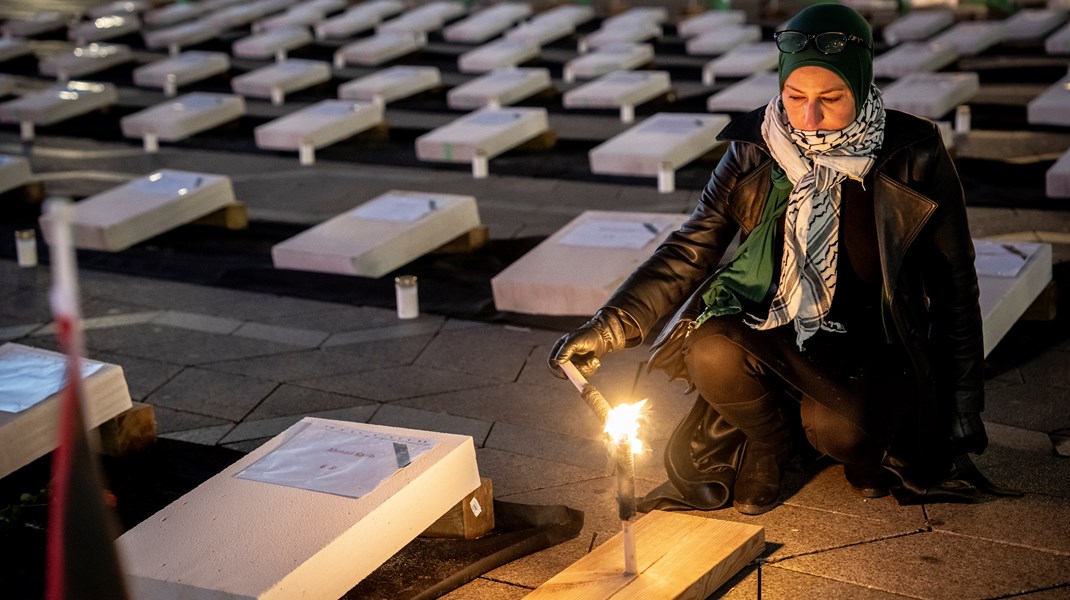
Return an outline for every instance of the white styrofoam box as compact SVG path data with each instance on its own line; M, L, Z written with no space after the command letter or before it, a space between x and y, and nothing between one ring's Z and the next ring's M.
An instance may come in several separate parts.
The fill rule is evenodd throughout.
M321 61L298 59L289 59L248 72L231 80L232 91L247 97L270 98L275 104L281 104L284 95L305 89L329 81L331 77L331 69L328 63Z
M262 7L254 3L249 4L242 4L231 6L214 11L203 17L200 20L211 24L225 30L244 27L263 17L266 14Z
M659 24L664 23L668 20L668 12L666 8L662 7L633 7L615 15L605 18L602 23L602 28L614 28L618 27L629 28L639 23L655 23Z
M1027 123L1035 125L1045 125L1070 126L1070 73L1047 88L1027 104Z
M1070 24L1061 28L1045 39L1045 53L1051 55L1066 55L1070 54Z
M257 147L267 149L300 151L302 147L321 148L353 136L383 122L383 107L377 104L340 100L324 100L254 128L254 136Z
M1005 40L1014 42L1039 40L1053 31L1067 21L1068 15L1067 11L1062 9L1038 8L1022 8L1004 21L1004 32Z
M754 74L774 70L778 67L779 52L774 42L756 42L737 46L721 56L706 63L703 68L703 83L710 86L718 77L741 78Z
M542 49L536 43L519 39L502 38L488 43L468 51L458 57L458 68L461 72L470 73L483 73L496 69L516 66L539 57Z
M417 156L421 161L468 162L476 159L478 155L491 158L534 138L549 130L547 111L542 108L527 108L510 107L498 109L480 109L420 136L415 141Z
M77 248L116 252L209 214L236 202L229 177L217 175L164 169L89 197L75 204L71 225L73 242ZM51 244L53 237L51 216L47 214L40 216L39 222L47 240Z
M325 19L325 12L315 7L300 5L291 8L285 13L271 16L254 22L251 29L256 32L266 31L274 29L294 27L313 27Z
M202 4L185 2L180 3L176 2L150 11L144 14L143 19L146 25L157 28L166 27L198 18L208 11Z
M711 32L699 35L688 39L685 44L686 53L690 55L717 55L722 54L739 45L761 41L761 30L759 26L753 25L728 25Z
M666 71L619 71L610 73L586 83L566 92L563 97L563 107L568 108L615 108L627 105L638 105L671 91L670 74Z
M339 598L480 485L472 437L307 417L119 537L117 543L133 598L236 599ZM384 443L412 447L413 443L433 444L366 494L357 498L244 478L238 475L262 459L279 460L281 449L308 448L310 453L320 450L306 439L327 439L352 438L360 449L362 440L374 436ZM369 458L354 459L322 449L323 462L343 469L366 465Z
M196 20L156 30L144 32L143 37L146 47L151 49L160 48L172 48L177 51L180 47L199 44L217 38L223 30L223 26L214 22L203 20Z
M1070 150L1067 150L1046 172L1046 196L1052 198L1070 198Z
M373 28L381 22L382 18L380 11L367 4L360 4L342 14L328 19L314 26L315 34L318 39L346 39Z
M937 33L951 26L954 22L954 14L952 10L946 9L931 9L911 12L899 17L883 29L883 38L888 45L895 45L905 41L922 41L928 39Z
M60 353L14 343L0 344L0 371L15 370L4 374L8 380L18 373L35 372L37 385L29 385L18 393L28 392L46 397L20 412L0 412L0 479L58 447L64 380L66 357ZM82 359L83 416L88 427L94 428L131 408L132 404L122 367L104 362Z
M311 33L307 28L299 27L289 27L285 28L274 29L242 38L234 42L232 46L232 51L235 56L246 58L254 58L261 59L274 57L280 52L285 52L309 45L313 40Z
M378 33L370 37L342 46L334 55L334 64L336 68L341 68L349 64L354 64L364 66L377 66L389 61L414 52L422 48L426 43L425 39L411 33Z
M884 102L886 107L933 119L941 118L961 104L966 103L976 95L980 89L978 73L968 72L946 73L914 73L901 77L883 89Z
M620 44L606 46L568 61L564 67L564 79L569 82L578 79L590 79L601 76L613 71L636 69L652 61L654 57L654 50L651 44Z
M388 21L381 23L377 28L377 32L405 32L424 35L442 28L447 21L463 15L468 11L463 3L450 0L435 0L411 9Z
M187 51L179 55L147 64L134 70L133 77L134 84L143 87L156 87L168 91L171 96L178 87L203 80L227 72L230 67L230 60L227 54L221 52Z
M91 18L96 18L114 15L137 15L150 9L153 5L147 0L118 0L102 5L93 7L87 11L87 15Z
M201 0L200 4L204 7L206 11L215 11L247 3L249 0Z
M765 105L775 96L779 93L779 81L777 73L760 73L744 79L709 97L707 101L707 109L711 112L746 112Z
M532 10L529 4L517 2L505 2L481 10L443 29L443 36L446 41L478 44L486 41L501 34L514 25L531 15Z
M346 10L349 4L348 0L304 0L294 7L301 6L318 10L327 15Z
M123 135L130 138L154 136L159 140L168 141L179 141L200 132L237 119L245 114L245 104L243 96L213 93L193 92L142 110L122 118L120 124Z
M34 92L13 100L0 104L0 122L27 122L39 125L47 125L55 123L115 104L118 100L117 90L113 84L70 81L38 92Z
M342 99L370 101L382 106L389 102L404 98L439 87L442 83L439 68L431 66L394 66L343 84L338 88L338 97Z
M741 10L707 10L706 12L683 19L676 25L677 32L680 37L687 38L701 35L727 25L740 25L746 22L746 13Z
M479 226L480 222L475 198L471 196L392 190L273 246L272 257L276 268L323 272L377 278L393 271Z
M650 41L663 35L660 23L648 21L634 23L628 26L618 26L610 28L604 27L582 38L579 44L580 51L584 52L611 44L628 43L638 43Z
M544 68L508 68L495 70L451 89L447 94L447 104L450 108L471 110L479 108L508 106L545 90L550 89L552 85L549 70Z
M687 215L614 211L585 211L490 280L496 309L520 313L552 315L590 315L599 309L622 282L652 253L668 234L677 229L687 219Z
M5 37L0 39L0 62L5 62L13 59L32 54L33 50L29 43L23 39Z
M637 176L657 176L662 169L676 170L710 151L722 143L715 138L731 119L725 114L657 113L618 135L598 145L588 153L592 173Z
M541 45L545 45L572 34L575 30L575 25L569 20L565 18L551 19L542 19L538 17L520 24L506 32L504 36L507 39L517 39L531 42Z
M1052 280L1052 249L1049 243L1010 243L975 239L976 263L980 293L980 305L983 324L984 352L986 357L1037 297Z
M996 45L1000 44L1004 39L1005 35L1003 23L998 21L973 21L958 23L933 38L931 42L941 45L951 47L962 56L975 56Z
M61 80L80 77L102 71L134 60L134 56L129 46L117 44L101 44L93 43L86 46L75 47L72 52L53 54L39 60L39 72L43 75L54 76Z
M12 19L5 21L0 30L4 36L17 37L30 37L66 28L74 17L66 13L55 11L38 11L25 18Z
M29 182L32 176L29 163L24 157L8 155L0 155L0 192L5 192L22 186Z
M879 55L874 59L873 70L875 77L894 79L912 73L937 71L954 63L959 57L958 52L950 46L932 42L905 42L884 53Z
M132 14L128 15L113 15L99 17L91 21L81 23L68 28L68 39L72 40L79 44L84 44L109 40L140 31L141 23L137 15Z
M286 10L299 2L299 0L256 0L251 4L260 9L263 15L268 15Z
M595 15L594 7L572 4L563 4L540 13L533 18L532 21L547 20L553 21L560 20L569 22L575 27L582 25L593 19Z

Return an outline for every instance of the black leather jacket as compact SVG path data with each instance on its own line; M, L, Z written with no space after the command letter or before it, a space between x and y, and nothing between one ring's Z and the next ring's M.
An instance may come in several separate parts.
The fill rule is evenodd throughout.
M952 161L933 123L898 111L887 110L885 141L866 184L873 197L885 304L900 340L911 355L923 399L946 402L962 413L983 410L983 348L978 286L962 188ZM689 220L676 231L618 289L605 306L618 309L634 322L624 328L634 333L627 342L637 346L656 323L683 302L713 272L736 232L746 237L759 222L770 190L772 159L759 131L765 108L747 114L728 125L718 137L730 142Z

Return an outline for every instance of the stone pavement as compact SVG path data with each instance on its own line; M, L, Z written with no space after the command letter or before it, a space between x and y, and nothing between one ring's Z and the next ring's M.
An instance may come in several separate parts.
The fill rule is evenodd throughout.
M330 302L83 269L81 283L89 356L123 366L132 397L155 407L160 436L249 451L305 415L472 435L482 476L492 478L496 498L532 504L564 504L585 512L585 525L579 537L494 570L448 595L449 599L518 599L616 533L615 484L596 420L568 383L550 377L543 361L559 330L430 314L400 322L390 308ZM990 357L986 419L993 445L977 462L992 479L1025 492L1021 498L989 498L978 504L899 507L892 499L862 500L843 479L840 466L796 467L788 476L785 504L762 516L745 518L729 508L702 516L762 524L767 540L761 594L765 598L1025 598L1040 600L1070 597L1070 407L1070 320L1065 309L1055 321L1019 323ZM312 224L351 207L355 201L394 188L475 194L493 239L548 235L585 209L683 211L695 201L693 189L658 195L653 186L496 176L478 182L463 171L321 163L300 169L293 158L168 148L151 157L128 145L44 138L34 148L33 164L51 193L84 197L130 175L162 167L210 170L230 175L253 220ZM643 371L643 348L608 357L593 381L612 402L648 398L652 408L644 431L652 449L638 462L639 490L642 494L664 480L659 454L667 437L692 400L679 385ZM0 260L0 340L53 348L47 297L50 281L47 265L22 270L11 260ZM1056 277L1066 290L1070 229L1064 214L1038 210L970 208L974 235L1055 241ZM718 592L718 598L757 598L758 566L751 565ZM13 134L2 135L0 150L18 149Z

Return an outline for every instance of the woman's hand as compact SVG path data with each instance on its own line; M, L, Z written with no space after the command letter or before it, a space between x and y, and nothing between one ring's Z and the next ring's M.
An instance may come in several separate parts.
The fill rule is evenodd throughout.
M603 308L597 312L589 321L579 328L561 337L553 346L547 360L547 365L553 375L561 379L567 378L559 366L570 360L585 377L592 375L600 366L600 357L607 353L624 348L626 344L622 326L615 316Z

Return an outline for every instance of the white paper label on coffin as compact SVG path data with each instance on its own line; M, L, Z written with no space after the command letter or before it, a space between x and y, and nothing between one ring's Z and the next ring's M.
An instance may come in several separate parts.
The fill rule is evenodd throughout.
M372 220L396 222L414 222L438 209L435 199L410 196L390 195L385 195L364 204L351 211L351 216Z
M145 178L136 180L128 184L128 190L140 193L167 197L182 196L188 194L190 190L200 187L204 180L204 176L181 172L157 172Z
M975 266L978 276L989 276L1013 278L1018 276L1031 255L1039 249L1040 244L1020 243L998 243L978 240L974 242L975 252Z
M254 463L234 475L238 478L355 498L360 498L373 490L382 482L436 445L435 440L340 428L325 424L312 424Z
M67 361L65 357L48 355L12 347L9 351L2 353L3 360L0 364L0 411L11 413L18 413L39 403L62 389L66 383L65 376ZM81 374L83 379L88 377L104 366L101 362L83 360L81 364Z
M609 220L589 220L583 222L562 237L558 243L562 245L585 247L608 248L622 248L637 249L642 248L649 244L665 228L648 222L644 222Z

